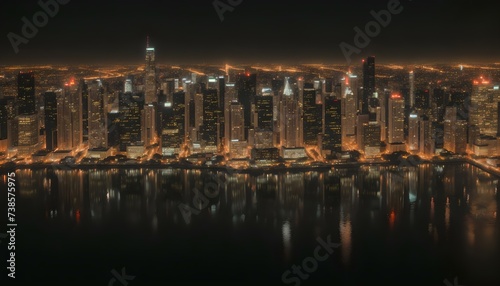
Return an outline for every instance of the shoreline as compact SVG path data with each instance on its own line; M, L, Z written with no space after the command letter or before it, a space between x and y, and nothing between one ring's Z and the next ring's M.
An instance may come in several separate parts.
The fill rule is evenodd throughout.
M53 168L55 170L68 170L119 169L171 169L215 171L248 174L260 174L273 173L294 172L325 171L335 169L356 169L365 166L396 166L400 165L401 167L414 166L425 164L470 164L484 171L496 176L500 177L500 170L491 168L469 158L459 158L461 159L435 160L422 160L417 164L410 164L403 162L380 161L366 162L351 162L327 164L314 166L269 167L243 168L236 168L224 166L205 166L182 164L178 163L170 164L142 164L138 163L128 164L59 164L49 163L11 166L0 165L0 172L18 170L36 170Z

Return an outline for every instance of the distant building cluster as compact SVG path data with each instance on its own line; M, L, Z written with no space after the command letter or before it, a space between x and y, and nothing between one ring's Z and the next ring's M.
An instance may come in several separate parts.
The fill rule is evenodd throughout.
M207 156L223 156L227 161L267 163L334 160L356 150L365 158L376 158L386 154L401 152L431 157L445 152L478 157L494 157L500 155L500 86L482 77L471 83L471 92L458 89L416 87L417 74L409 70L406 88L397 90L377 85L375 57L363 59L360 77L349 71L341 78L318 78L309 82L301 76L276 78L262 85L257 74L249 69L230 76L229 71L200 76L193 71L191 78L175 78L159 79L155 58L155 49L148 44L146 50L146 62L142 78L127 76L118 91L112 90L103 79L71 79L59 88L45 91L40 102L35 93L36 75L32 72L19 72L17 79L17 96L7 96L0 99L0 151L4 156L48 160L58 160L69 157L101 160L119 154L131 159L140 160L155 156L163 158L203 158Z

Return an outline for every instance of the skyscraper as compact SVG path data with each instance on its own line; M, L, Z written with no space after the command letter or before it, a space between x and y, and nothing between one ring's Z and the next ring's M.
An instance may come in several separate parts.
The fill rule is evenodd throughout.
M44 109L45 113L44 118L45 125L46 147L47 150L52 151L56 149L58 145L57 142L57 110L58 106L57 99L57 94L53 91L49 91L44 94Z
M144 99L143 94L136 94L129 92L124 93L119 93L119 105L120 121L118 126L120 139L120 151L127 151L127 146L142 145L141 130L141 116L144 106Z
M420 133L419 126L419 116L417 112L414 111L410 113L409 118L409 128L408 143L408 147L409 151L414 152L418 152L419 150L419 141L420 143L419 137Z
M475 125L479 127L481 134L492 136L496 136L498 124L498 102L500 102L500 85L491 83L491 82L482 78L473 82L473 89L471 98L470 117L470 125Z
M156 68L155 49L149 46L149 36L147 40L146 52L145 75L145 103L144 107L142 124L143 138L144 142L147 147L156 143L157 129L157 89Z
M107 149L107 117L104 106L104 89L100 80L94 80L89 87L89 149Z
M261 129L269 131L273 131L273 124L274 126L273 117L273 96L257 96L255 103L257 127Z
M304 86L302 100L302 110L303 112L302 121L303 138L305 146L306 145L318 146L318 136L321 132L322 126L322 116L321 109L316 103L316 90L311 86Z
M64 97L68 100L68 108L69 116L68 120L71 120L70 126L71 124L70 131L71 145L69 151L79 147L83 142L83 129L82 116L81 87L75 84L74 80L70 80L63 88Z
M326 96L324 102L325 115L324 122L323 138L322 143L322 151L330 151L327 153L338 152L342 152L342 101L332 96Z
M249 134L249 129L253 128L251 120L251 112L252 105L255 101L256 92L257 84L257 74L243 73L245 74L238 74L236 80L235 87L237 91L238 102L242 104L244 111L245 138L247 141Z
M415 103L415 75L413 70L409 72L409 76L410 96L410 102L409 106L410 108L414 107Z
M372 99L375 92L375 57L371 56L363 60L363 91L362 110L362 114L369 114L369 108L372 104Z
M17 79L18 87L17 103L18 105L18 115L31 115L36 113L35 85L35 78L33 72L19 72Z
M288 148L292 148L301 147L301 142L299 142L300 136L299 132L300 130L299 123L300 121L298 101L293 91L290 86L289 80L287 77L285 81L285 86L281 102L280 117L280 142L282 147Z
M203 92L203 123L201 129L201 138L204 144L205 148L211 152L216 152L218 145L218 107L219 109L217 89L205 89Z
M388 144L398 143L402 143L405 141L404 138L404 99L398 94L393 94L389 100L389 108L388 137Z

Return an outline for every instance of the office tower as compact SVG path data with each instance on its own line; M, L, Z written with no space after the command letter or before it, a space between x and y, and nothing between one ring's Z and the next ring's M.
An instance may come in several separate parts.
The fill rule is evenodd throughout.
M89 149L107 149L108 144L107 139L107 115L105 111L104 96L104 89L101 80L94 80L89 86L89 104L88 102L89 110Z
M183 91L177 91L172 94L173 115L175 123L179 132L180 140L181 144L184 144L186 136L186 99L186 93Z
M361 151L364 150L364 125L369 123L370 122L368 114L359 114L357 117L356 137L356 143L358 147L357 149Z
M323 93L328 94L329 94L333 93L334 79L332 78L327 78L324 80L324 84Z
M405 104L404 100L402 96L398 94L392 94L389 99L388 106L388 123L387 134L388 150L389 152L404 151L406 150L406 146L404 145L405 139L404 126L405 128Z
M107 143L109 147L119 147L121 139L120 136L120 122L121 118L119 113L118 108L113 108L110 112L106 112L107 120Z
M466 153L467 145L467 122L464 120L459 120L457 116L457 112L458 108L454 106L447 106L444 119L444 139L443 148L451 152L461 154Z
M470 124L478 126L481 134L491 136L496 136L498 124L498 102L500 102L500 90L499 85L494 84L484 79L474 81L471 99L470 116Z
M80 81L81 96L82 108L82 120L83 140L84 142L88 142L88 115L89 109L88 102L89 104L89 99L88 94L89 96L88 85L83 78Z
M141 127L141 117L144 107L144 99L142 95L129 92L119 94L119 115L120 120L118 126L120 137L120 151L125 152L128 146L139 146L143 145Z
M298 102L291 87L289 82L289 78L286 78L284 91L281 102L280 115L280 146L287 148L291 148L300 147L299 120L299 109Z
M377 121L372 121L367 123L363 123L363 132L362 130L363 137L362 141L363 143L363 147L362 151L364 152L365 156L369 158L371 157L375 157L380 155L381 148L380 133L380 125Z
M388 143L391 144L396 143L400 143L404 142L404 99L398 94L394 94L389 98L388 107L389 116L388 129Z
M149 46L149 37L148 40L146 50L146 54L145 77L145 104L156 102L156 93L157 89L156 74L155 50L155 48Z
M65 84L62 92L58 92L57 107L57 121L58 125L57 130L57 146L59 150L63 150L72 151L80 147L83 142L83 132L82 109L82 101L81 88L72 81Z
M8 136L8 109L7 111L8 100L5 98L0 98L0 141L7 140Z
M39 122L37 114L33 114L29 115L18 115L15 122L17 129L17 142L18 155L22 157L31 155L40 149L39 138Z
M409 74L409 85L410 87L409 92L409 96L410 100L409 105L410 108L413 108L415 104L415 76L414 71L410 71Z
M127 93L132 93L133 91L133 84L132 79L128 78L125 80L124 87L124 92Z
M441 122L444 120L445 108L448 103L448 94L444 89L438 88L433 89L432 101L433 117L436 121Z
M245 139L244 128L244 113L243 106L239 103L237 101L233 101L231 104L230 109L230 140L233 141L244 141Z
M363 60L363 85L362 110L362 114L369 114L369 108L373 103L373 96L376 91L375 86L375 57L371 56Z
M161 137L161 141L162 155L169 156L180 153L183 141L183 138L179 132L180 131L175 117L175 113L173 105L171 102L166 102L164 105L159 107L159 110L161 114L162 121L161 126L162 130Z
M273 96L257 96L255 99L256 126L260 129L264 130L273 131L274 127L273 116Z
M449 104L450 104L457 107L457 112L459 119L465 120L469 120L469 114L470 110L468 109L475 109L473 108L475 107L470 105L476 103L471 102L471 96L469 92L462 92L456 91L451 94ZM448 105L447 101L445 106ZM443 112L443 118L444 116L444 110Z
M218 111L218 124L219 136L221 140L221 143L224 143L223 138L227 137L226 136L225 122L226 98L225 92L226 88L226 81L224 76L219 76L217 79L217 88L219 96L218 103L219 104Z
M414 111L412 111L409 116L409 125L408 146L408 150L411 152L418 152L419 150L419 145L420 141L419 134L420 136L419 123L420 119L419 118L418 112Z
M245 135L245 139L248 139L249 130L253 127L251 121L251 107L255 100L257 83L257 74L244 73L246 74L238 74L236 78L235 87L237 91L238 102L239 102L243 105L244 113Z
M171 102L173 94L178 88L176 88L176 79L178 85L178 79L172 78L168 78L162 83L161 88L161 89L166 97L166 102Z
M19 72L17 79L18 87L17 103L18 105L18 115L31 115L36 113L35 85L35 78L33 72Z
M342 152L342 105L343 107L342 100L337 99L333 96L326 96L324 100L324 115L325 113L324 122L322 145L323 152L329 153Z
M54 151L58 147L57 140L57 134L58 120L57 122L58 109L57 94L53 91L49 91L44 94L44 109L45 113L44 118L45 132L46 140L45 138L46 145L46 149L50 151Z
M216 152L218 145L218 113L219 107L217 89L205 89L203 92L203 121L200 132L201 134L201 138L205 146L205 150L209 150L209 152Z
M430 91L427 89L423 90L417 90L415 96L415 103L414 107L418 109L425 110L429 109L430 107Z
M322 131L322 106L319 106L316 102L316 98L317 94L316 90L310 86L305 85L303 90L302 101L302 111L303 113L302 120L303 142L305 145L316 146L318 145L318 136Z
M358 91L357 82L357 76L352 74L348 72L341 81L341 93L340 97L342 100L342 141L346 150L351 149L355 143L356 126L357 104L357 95Z

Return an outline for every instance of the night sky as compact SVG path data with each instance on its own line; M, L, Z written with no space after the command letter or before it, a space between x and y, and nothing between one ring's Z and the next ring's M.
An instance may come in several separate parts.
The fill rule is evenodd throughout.
M387 9L388 0L378 1L344 0L270 1L244 0L230 12L224 13L224 22L220 20L213 5L214 0L185 1L155 0L72 0L65 5L60 5L60 10L28 43L19 45L19 53L15 53L7 36L10 31L21 36L22 16L32 20L33 14L41 10L37 0L9 1L0 2L0 65L23 64L111 63L130 64L143 63L146 35L151 37L151 45L157 49L157 62L166 64L219 63L229 62L234 63L347 63L338 45L343 42L353 45L354 26L364 29L365 24L372 20L371 10ZM500 14L496 8L496 2L437 0L400 0L403 12L392 16L390 23L357 55L352 56L353 61L374 54L379 62L391 62L408 63L459 61L478 62L500 62ZM225 3L229 0L218 0Z

